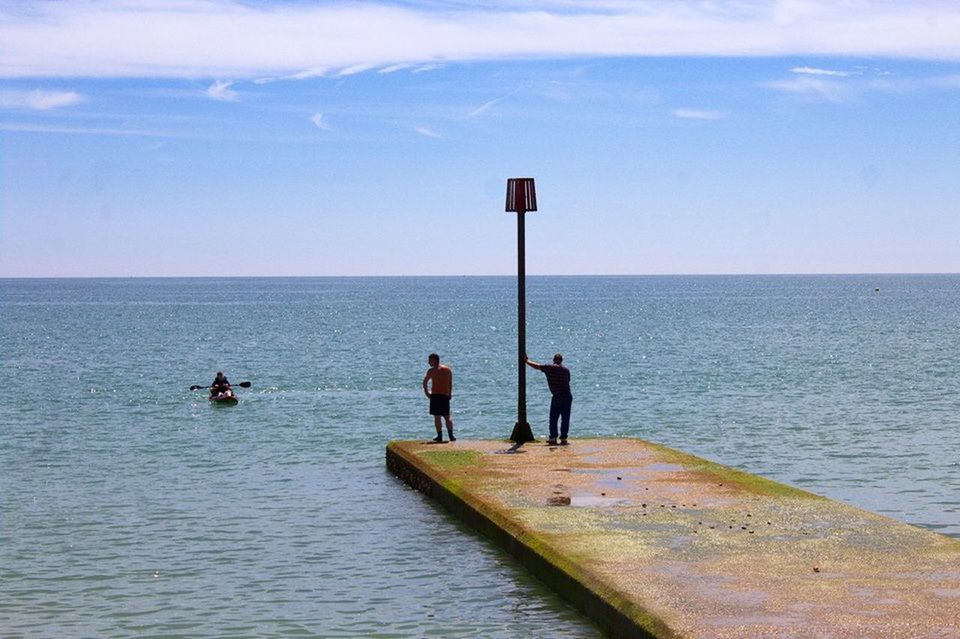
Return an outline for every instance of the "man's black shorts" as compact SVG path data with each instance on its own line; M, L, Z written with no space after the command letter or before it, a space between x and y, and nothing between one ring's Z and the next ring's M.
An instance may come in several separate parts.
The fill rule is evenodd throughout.
M430 403L429 414L437 416L448 416L450 413L450 396L438 394L430 394Z

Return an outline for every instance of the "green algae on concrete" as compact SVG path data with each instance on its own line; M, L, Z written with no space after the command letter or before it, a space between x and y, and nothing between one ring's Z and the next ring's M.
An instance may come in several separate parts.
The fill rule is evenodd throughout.
M503 441L461 441L441 447L419 442L392 442L387 449L387 466L397 475L503 546L519 561L591 617L612 636L670 638L819 637L960 638L960 541L924 530L668 448L633 439L578 440L566 448L527 444L511 455Z
M428 450L420 454L422 458L429 460L433 464L443 469L458 468L479 465L482 461L484 454L478 451L451 448L446 450Z
M700 458L687 453L656 444L649 444L656 450L661 453L663 461L670 461L683 466L686 471L703 474L707 480L730 483L746 491L762 495L774 496L779 495L815 499L825 499L824 497L756 475Z

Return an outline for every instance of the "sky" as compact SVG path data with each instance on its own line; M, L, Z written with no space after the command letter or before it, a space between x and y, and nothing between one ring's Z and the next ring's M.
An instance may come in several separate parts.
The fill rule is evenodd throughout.
M952 0L486 0L344 2L205 0L0 0L0 277L175 276L502 275L516 273L516 214L504 212L506 179L533 176L540 210L525 215L527 274L852 273L960 272L960 3Z

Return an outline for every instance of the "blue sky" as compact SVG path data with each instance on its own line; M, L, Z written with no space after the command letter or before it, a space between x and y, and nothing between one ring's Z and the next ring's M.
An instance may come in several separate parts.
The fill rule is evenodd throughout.
M61 2L0 2L0 276L334 275L505 274L515 273L515 217L503 211L505 179L514 176L536 177L540 210L527 216L528 273L773 273L960 272L960 6L953 2L840 1L714 2L596 0L387 2L364 3L116 0Z

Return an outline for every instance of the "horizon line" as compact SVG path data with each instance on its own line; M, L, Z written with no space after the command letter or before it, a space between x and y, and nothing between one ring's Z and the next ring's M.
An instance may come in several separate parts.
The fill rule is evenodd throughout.
M377 279L425 278L442 279L483 278L516 278L516 274L338 274L336 275L125 275L62 275L12 276L0 275L0 281L7 280L105 280L214 279ZM527 274L526 278L573 278L596 277L624 278L641 277L838 277L867 276L939 276L960 275L960 272L946 271L883 271L881 272L763 272L749 273L745 272L715 273L616 273L543 274Z

